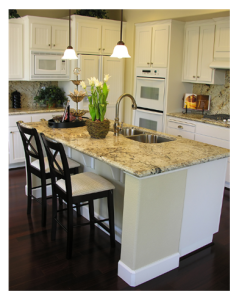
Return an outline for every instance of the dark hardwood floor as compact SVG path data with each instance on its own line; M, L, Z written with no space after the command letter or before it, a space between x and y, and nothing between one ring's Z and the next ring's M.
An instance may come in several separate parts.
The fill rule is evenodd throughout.
M24 192L25 182L25 168L9 170L9 291L69 291L73 290L84 291L159 291L230 291L230 285L230 227L230 190L225 189L221 219L219 232L214 235L214 244L204 248L191 255L181 258L179 267L165 274L136 287L132 288L117 276L117 265L120 258L120 244L116 243L116 248L111 250L109 236L96 227L92 233L88 225L74 230L73 256L71 260L65 259L66 234L60 226L57 227L56 241L51 242L51 200L48 201L47 225L44 229L41 225L41 213L40 206L37 202L33 202L31 215L27 216L26 197Z

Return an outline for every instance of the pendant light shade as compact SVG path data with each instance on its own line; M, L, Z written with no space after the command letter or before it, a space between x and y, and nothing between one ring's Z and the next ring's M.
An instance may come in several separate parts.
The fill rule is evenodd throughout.
M121 10L121 25L120 36L120 40L114 48L113 53L111 56L111 57L124 58L129 58L131 57L128 52L128 50L123 41L122 40L122 32L123 10Z
M71 45L71 10L69 10L69 45L65 51L63 56L62 59L67 60L69 60L78 59L76 54L72 46Z

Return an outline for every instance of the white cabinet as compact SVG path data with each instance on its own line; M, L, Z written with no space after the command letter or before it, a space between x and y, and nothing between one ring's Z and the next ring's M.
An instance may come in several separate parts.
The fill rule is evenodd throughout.
M31 122L38 122L43 118L47 120L51 119L54 113L50 112L52 113L43 113L35 114L29 115L31 114L19 115L13 115L9 116L9 168L19 167L25 165L25 154L22 141L16 122L21 121L26 122L24 123Z
M30 47L33 49L56 50L60 50L64 51L67 47L69 42L69 27L65 25L65 26L46 24L45 22L43 23L31 23L30 45Z
M92 18L79 16L72 16L72 20L73 20L72 24L74 44L74 48L78 53L83 54L96 54L111 55L115 46L120 39L120 21L104 20L100 20Z
M220 59L229 59L230 57L230 19L228 18L219 18L221 19L216 19L216 32L215 37L214 56L215 60Z
M9 25L9 80L21 80L23 77L23 24L19 23L11 22L10 20Z
M171 118L167 118L167 122L166 133L177 136L189 139L194 140L195 124L185 121Z
M167 120L166 133L194 140L200 142L228 149L230 149L230 128L227 128L219 126L192 121L173 117L167 116ZM230 187L230 158L228 158L228 164L225 183L225 187Z
M183 70L182 81L198 83L223 84L225 83L225 71L220 70L216 70L209 67L209 64L213 61L214 49L215 23L213 22L199 23L191 22L185 26L184 48L183 63Z
M168 59L169 30L169 24L161 24L149 25L136 25L136 29L135 52L135 67L167 67Z

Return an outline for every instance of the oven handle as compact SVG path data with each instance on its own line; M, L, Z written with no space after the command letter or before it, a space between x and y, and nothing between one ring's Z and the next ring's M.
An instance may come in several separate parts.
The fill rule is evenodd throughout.
M153 114L157 113L158 114L163 114L163 111L157 110L153 110L145 108L139 107L138 106L136 111L143 112L145 112Z

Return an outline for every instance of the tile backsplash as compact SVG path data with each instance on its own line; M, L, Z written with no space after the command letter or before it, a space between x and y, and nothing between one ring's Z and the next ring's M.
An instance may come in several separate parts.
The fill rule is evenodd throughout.
M11 93L17 90L21 95L21 107L24 108L28 107L30 108L35 106L34 102L34 98L41 87L46 86L46 87L52 85L58 85L58 82L54 81L27 81L9 81L9 108L12 108Z
M193 87L193 93L199 95L210 95L211 97L210 113L215 114L230 114L230 70L226 70L225 77L225 85L216 85L198 84L194 84Z

